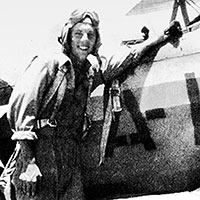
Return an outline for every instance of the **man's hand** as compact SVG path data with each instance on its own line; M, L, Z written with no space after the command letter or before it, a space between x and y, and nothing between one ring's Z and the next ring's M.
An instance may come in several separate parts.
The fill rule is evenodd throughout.
M172 21L169 26L164 32L165 35L168 35L172 37L178 37L178 38L182 37L183 34L182 31L180 23L177 21Z
M24 168L20 176L19 177L21 184L21 189L23 193L29 197L34 197L36 193L36 188L39 181L42 176L42 175L38 167L35 163L35 158L34 158L26 165L26 169Z
M168 36L170 38L168 38L170 43L175 47L178 47L180 41L179 40L182 36L183 34L180 23L177 21L172 21L169 26L164 32L164 34Z

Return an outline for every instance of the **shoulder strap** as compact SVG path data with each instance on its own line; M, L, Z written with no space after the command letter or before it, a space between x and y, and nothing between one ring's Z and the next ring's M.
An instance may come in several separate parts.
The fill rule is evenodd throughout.
M88 72L88 78L89 84L87 96L86 109L84 115L83 126L82 135L83 133L82 138L82 139L85 138L88 133L89 130L91 126L91 121L88 116L89 104L91 94L92 90L93 83L94 77L94 73L92 69L90 68Z
M44 111L50 101L58 89L62 82L64 78L65 74L63 71L59 70L58 71L54 81L53 82L52 88L51 86L47 94L44 98L43 102L42 107L40 110L39 116L41 116L41 115Z
M105 113L103 125L102 131L102 135L100 145L100 157L99 166L104 163L106 148L109 134L110 130L110 128L112 120L112 104L111 89L109 89L108 104L107 102Z
M100 158L99 165L100 165L104 162L106 150L106 147L108 142L108 138L111 131L111 127L113 116L116 123L118 120L115 119L115 114L115 113L120 113L122 109L120 103L119 94L120 96L119 83L118 79L115 79L111 81L113 82L105 86L104 95L104 119L102 133L101 141L100 146ZM115 126L112 126L113 130L112 131L116 132L117 130L116 131L118 125L116 124L112 124ZM119 118L119 114L117 115Z
M64 97L67 85L67 81L64 77L61 81L60 79L61 82L58 89L57 90L57 95L56 102L55 102L52 114L50 118L50 120L54 120L55 117L61 104Z

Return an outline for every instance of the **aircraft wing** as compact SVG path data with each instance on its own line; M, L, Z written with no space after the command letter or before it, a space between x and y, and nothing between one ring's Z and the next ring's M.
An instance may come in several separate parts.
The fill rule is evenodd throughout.
M139 15L154 12L168 9L172 9L175 0L141 0L141 1L128 11L127 14L128 16L133 15ZM199 3L200 2L199 0L196 0L194 1L191 2Z
M153 12L163 10L168 8L168 9L170 8L171 9L173 5L174 0L142 0L137 4L136 4L132 9L128 11L127 15L137 15Z

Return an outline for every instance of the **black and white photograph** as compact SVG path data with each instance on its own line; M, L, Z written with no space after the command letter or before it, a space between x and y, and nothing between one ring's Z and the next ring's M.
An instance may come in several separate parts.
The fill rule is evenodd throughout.
M200 0L93 0L8 0L0 3L0 171L0 200L178 200L200 200L200 12Z

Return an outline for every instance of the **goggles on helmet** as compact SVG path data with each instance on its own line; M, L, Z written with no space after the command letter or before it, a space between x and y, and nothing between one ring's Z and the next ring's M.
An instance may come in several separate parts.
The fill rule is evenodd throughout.
M86 11L81 11L77 9L78 10L74 10L71 14L69 20L70 21L72 25L77 24L79 22L80 22L87 17L89 17L91 20L93 24L93 25L97 27L99 24L99 18L97 13L93 11L89 11L85 10Z

